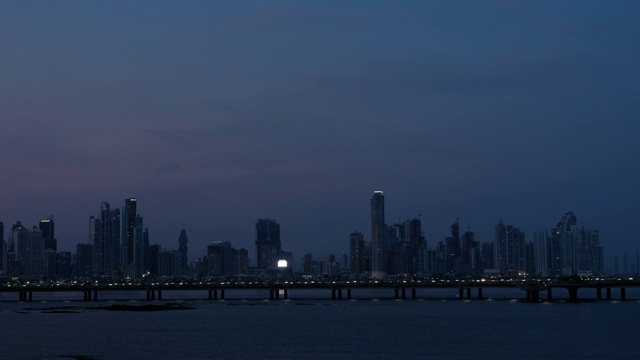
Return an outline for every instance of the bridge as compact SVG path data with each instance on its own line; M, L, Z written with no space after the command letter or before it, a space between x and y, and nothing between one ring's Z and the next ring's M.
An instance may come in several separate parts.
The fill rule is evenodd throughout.
M97 301L100 294L116 292L139 292L146 295L146 300L162 300L163 291L202 291L203 297L212 300L224 300L229 292L240 293L244 290L264 290L265 299L275 300L288 299L290 291L301 290L327 290L327 298L336 300L353 298L352 289L388 289L395 299L418 299L417 289L457 289L457 299L483 299L483 289L508 288L522 290L528 301L536 302L542 300L541 293L546 294L546 301L552 301L554 291L562 289L568 291L569 301L575 302L580 300L578 294L579 289L590 288L596 290L596 300L613 300L612 289L619 289L619 300L627 300L626 288L640 288L640 280L623 279L575 280L459 280L430 279L428 280L368 281L267 281L247 282L243 281L213 282L118 283L112 284L91 283L77 284L46 284L0 285L0 293L15 293L17 301L33 301L35 293L83 293L83 301Z

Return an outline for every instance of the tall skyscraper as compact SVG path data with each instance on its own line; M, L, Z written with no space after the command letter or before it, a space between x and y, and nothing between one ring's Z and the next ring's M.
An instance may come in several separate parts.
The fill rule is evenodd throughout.
M371 271L373 277L381 278L386 275L385 262L385 253L387 250L385 247L385 220L384 197L383 191L375 190L371 202Z
M535 271L536 275L543 276L549 275L549 240L548 231L545 229L538 229L534 231L533 239L534 247L534 261Z
M84 279L93 278L93 249L92 245L88 244L84 244L78 243L76 248L76 252L75 275L79 278Z
M178 252L179 250L179 274L183 276L187 276L189 272L188 261L188 239L186 231L183 226L183 228L180 233L178 241L179 245Z
M94 254L93 257L94 264L93 269L95 275L105 279L117 278L120 268L120 223L121 221L119 208L111 209L110 204L106 202L102 202L100 208L100 218L90 217L90 243L93 247Z
M277 268L277 263L279 259L281 252L280 227L276 220L266 219L258 219L256 223L256 240L257 268L264 269L268 269Z
M368 260L366 244L364 239L364 235L359 232L355 231L350 234L349 238L350 244L350 270L352 274L356 275L367 271L367 262ZM311 264L307 264L309 265L309 273L310 271Z
M53 219L53 215L51 215L46 219L40 220L39 227L42 232L43 239L44 243L44 250L50 250L57 251L57 241L55 237L55 224Z
M125 205L122 211L122 228L121 251L121 261L122 273L124 278L132 278L134 274L134 257L136 220L138 216L137 209L137 198L125 198Z
M217 276L230 275L232 270L232 251L231 244L226 241L213 241L207 248L208 276Z
M134 231L133 256L133 260L132 267L133 271L132 276L133 279L142 279L143 275L148 269L148 248L149 240L148 229L144 228L143 220L143 216L136 216Z
M4 224L1 220L0 223L0 272L3 276L7 274L7 245L5 241L4 234Z
M507 242L506 227L501 219L494 228L494 243L495 257L494 255L495 266L499 271L501 275L506 275L509 260Z

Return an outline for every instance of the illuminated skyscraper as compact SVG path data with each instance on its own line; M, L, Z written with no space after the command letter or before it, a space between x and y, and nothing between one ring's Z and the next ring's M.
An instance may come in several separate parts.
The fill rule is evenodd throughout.
M386 274L385 263L385 236L385 221L384 198L383 191L375 191L371 200L371 268L372 276L380 278Z
M275 220L267 219L258 219L256 225L256 240L257 268L264 269L268 269L277 268L277 263L281 253L280 228L279 224Z

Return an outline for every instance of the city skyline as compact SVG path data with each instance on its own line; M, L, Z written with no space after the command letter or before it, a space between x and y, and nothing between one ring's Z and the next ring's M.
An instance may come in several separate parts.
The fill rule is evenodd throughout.
M76 243L89 243L88 216L98 216L101 201L121 209L124 198L138 198L150 240L173 249L184 223L188 232L191 257L213 241L226 241L253 251L255 219L276 219L282 227L282 246L300 259L304 253L348 252L349 234L356 230L370 242L371 216L368 204L373 190L384 190L387 224L421 215L422 228L429 246L449 236L451 224L459 217L462 233L470 226L478 242L490 241L496 221L518 225L529 239L537 228L553 229L560 215L572 211L588 226L598 229L608 265L614 255L640 249L640 239L626 229L640 217L636 159L640 153L635 137L640 131L637 108L640 52L635 39L640 30L640 4L630 1L449 2L407 1L401 6L391 2L181 3L159 0L151 6L145 1L87 4L81 2L7 1L0 4L2 103L0 142L0 219L6 227L18 219L29 228L53 213L60 250L73 251Z
M596 274L628 272L638 268L640 250L610 255L611 262L606 269L598 228L586 227L571 211L564 214L554 228L537 228L529 237L516 225L505 225L501 219L494 228L492 240L478 240L470 227L462 234L458 217L452 225L450 236L427 243L423 233L421 215L398 222L385 222L384 191L375 190L371 199L371 239L367 241L362 233L355 231L349 235L346 252L334 248L327 257L344 271L370 272L374 277L381 278L388 274L454 274L458 276L496 274L518 276L526 274L549 275ZM76 255L87 246L91 254L86 268L97 278L118 278L122 276L137 279L147 272L154 261L162 263L176 262L168 268L176 276L191 274L192 270L202 275L201 262L211 270L212 249L219 257L214 267L218 275L228 274L231 269L246 269L250 266L260 269L275 269L279 259L286 259L296 271L308 267L304 264L312 257L312 252L304 248L304 256L283 250L280 238L280 225L276 219L256 219L254 255L244 247L239 251L233 242L216 240L208 244L205 255L191 254L193 261L188 263L187 235L184 226L178 238L178 249L152 241L137 209L137 198L126 198L121 211L125 218L120 229L120 208L111 209L110 203L101 202L99 217L89 216L89 242L76 244ZM10 251L10 266L16 269L20 266L31 267L33 250L40 267L51 267L50 275L56 267L57 238L54 233L55 218L51 215L29 230L19 221L13 222L9 234L4 234L4 224L0 220L0 240L4 239L5 251ZM244 260L230 260L237 259L238 251L244 252ZM163 254L174 260L162 260ZM2 261L2 272L8 264ZM17 228L24 230L20 233L13 230ZM40 245L30 245L33 240ZM187 263L191 270L186 272Z

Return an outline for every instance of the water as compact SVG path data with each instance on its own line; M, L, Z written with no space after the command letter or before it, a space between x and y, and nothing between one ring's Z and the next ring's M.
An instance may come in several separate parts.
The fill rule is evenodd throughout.
M150 302L156 304L181 302L196 308L191 310L151 312L116 312L86 308L120 303L138 305L149 302L124 300L131 297L131 293L113 294L121 298L88 303L80 301L61 301L57 298L69 298L69 294L52 294L48 300L21 303L0 298L0 323L3 329L0 359L71 359L75 358L114 359L351 359L355 358L382 359L394 358L407 359L627 359L640 357L637 347L637 321L640 317L640 302L636 300L570 303L561 301L533 303L509 300L511 292L506 290L498 296L484 300L458 300L451 289L442 289L443 295L451 295L451 299L394 300L380 295L377 299L327 300L325 293L311 292L290 300L270 301L261 299L216 301L198 300L195 293L178 300L180 293L170 293L161 301ZM49 313L41 309L69 307L74 313Z

